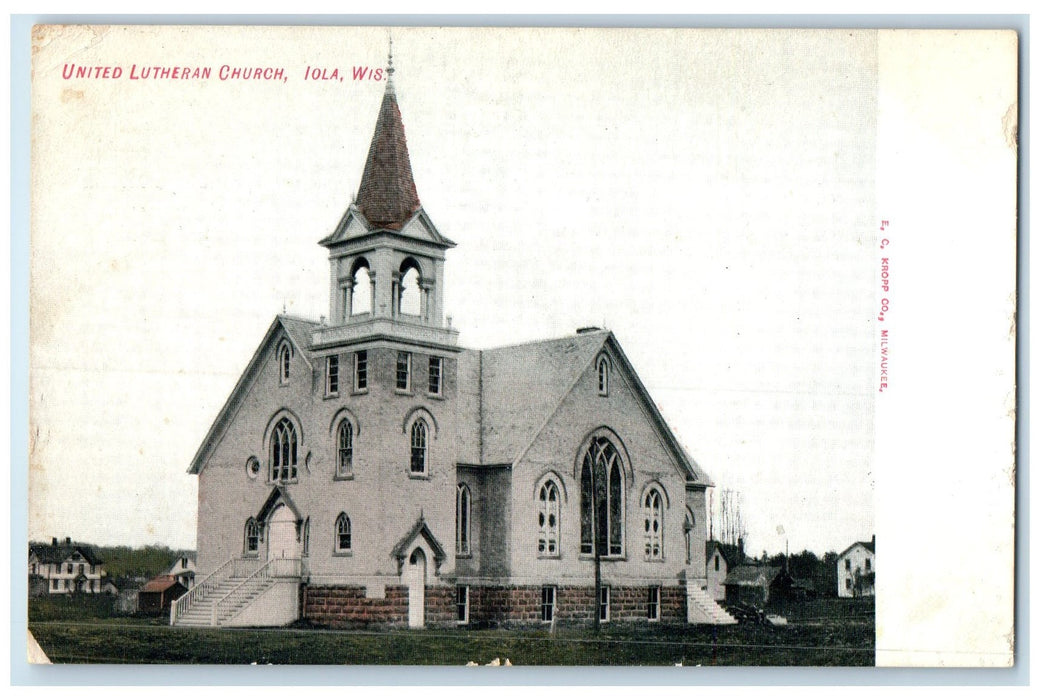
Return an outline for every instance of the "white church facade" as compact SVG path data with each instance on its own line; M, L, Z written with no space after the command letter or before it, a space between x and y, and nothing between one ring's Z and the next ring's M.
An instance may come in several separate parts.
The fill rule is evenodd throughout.
M204 625L280 625L300 618L333 628L369 625L428 626L618 622L722 623L730 621L705 591L706 491L713 483L671 432L612 332L590 327L568 337L483 350L464 348L442 314L446 252L455 246L425 214L416 191L391 69L358 193L332 234L320 242L330 257L328 321L317 322L283 315L276 317L195 455L189 472L198 476L197 585L173 607L174 623Z

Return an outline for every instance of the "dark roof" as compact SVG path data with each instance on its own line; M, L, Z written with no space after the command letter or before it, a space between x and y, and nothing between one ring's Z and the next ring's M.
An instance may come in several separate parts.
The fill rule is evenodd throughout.
M730 570L726 578L723 582L724 585L751 586L769 586L782 570L780 567L774 567L747 565L743 565Z
M709 540L706 549L706 561L710 561L713 551L713 547L717 548L727 562L727 566L731 568L738 566L744 563L746 556L738 545L727 544L712 540Z
M91 565L102 564L103 560L94 548L90 545L73 543L53 545L36 543L29 546L29 554L35 554L40 563L64 563L76 550Z
M140 592L159 592L167 590L175 586L183 586L178 582L176 577L172 575L160 575L148 581L140 590Z
M377 120L356 201L357 207L371 225L378 228L399 230L421 207L413 178L402 119L392 81L388 81Z
M858 545L863 547L873 554L875 553L875 545L873 541L859 541L855 542L839 554L838 557L840 558L846 555L850 551Z

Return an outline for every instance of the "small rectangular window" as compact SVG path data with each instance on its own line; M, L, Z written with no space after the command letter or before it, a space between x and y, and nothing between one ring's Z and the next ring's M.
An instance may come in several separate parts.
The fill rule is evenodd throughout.
M553 586L542 586L541 609L541 620L544 622L551 622L554 620L556 599L556 588Z
M845 570L847 571L851 571L851 560L847 559L845 561Z
M469 620L469 587L464 585L458 585L456 588L456 603L457 621L461 623L467 623Z
M339 390L339 358L336 354L326 358L326 396L333 396L337 395Z
M367 351L362 350L355 353L355 357L354 387L356 391L362 391L367 389Z
M865 560L865 570L869 572L871 569L871 561L869 558Z
M429 357L429 386L428 390L431 395L441 395L442 362L442 358L438 357Z
M648 589L647 608L647 619L650 621L656 621L660 620L660 598L661 588L658 586L653 586Z
M410 374L411 356L410 352L400 351L397 354L396 369L396 389L406 391L410 389Z
M609 622L610 618L610 586L604 586L600 588L599 613L599 620L602 622Z

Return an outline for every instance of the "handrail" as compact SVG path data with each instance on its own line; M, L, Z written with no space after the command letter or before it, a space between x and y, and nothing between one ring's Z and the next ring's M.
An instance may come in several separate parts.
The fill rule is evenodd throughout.
M227 605L227 601L241 589L258 577L263 581L271 580L270 571L272 563L279 560L271 559L266 562L257 570L234 587L213 606L211 610L211 625L215 627L220 617L223 610Z
M217 582L214 577L232 565L235 561L237 557L231 557L211 573L204 577L183 595L177 599L171 607L170 624L173 625L178 617L182 616L190 607L195 601L211 589Z

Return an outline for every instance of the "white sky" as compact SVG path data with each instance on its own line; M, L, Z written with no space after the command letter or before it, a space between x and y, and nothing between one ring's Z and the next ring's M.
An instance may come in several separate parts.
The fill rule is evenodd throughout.
M572 333L577 326L606 324L616 335L679 438L720 487L742 491L751 551L839 550L874 533L873 446L874 406L876 45L873 32L733 32L650 30L418 30L394 30L395 76L419 197L441 231L459 244L448 253L445 305L466 346L486 347ZM35 64L32 295L31 539L62 535L97 543L195 545L196 478L185 473L192 456L275 314L327 315L328 263L318 241L333 229L359 182L384 83L351 81L351 67L385 65L386 31L378 29L136 28L129 30L66 29L47 38ZM286 83L131 81L125 77L134 65L283 66ZM61 80L65 63L123 66L120 80ZM339 67L344 82L303 81L306 66Z

